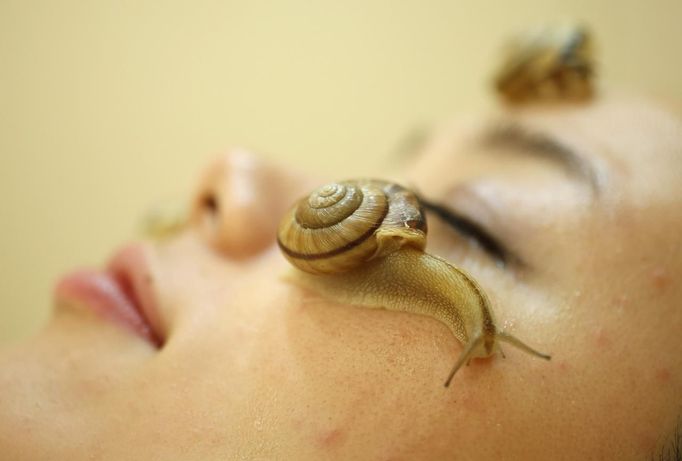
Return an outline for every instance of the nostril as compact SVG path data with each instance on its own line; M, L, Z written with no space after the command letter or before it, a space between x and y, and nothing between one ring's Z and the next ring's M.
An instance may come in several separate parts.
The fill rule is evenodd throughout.
M217 198L214 194L210 193L205 195L200 199L199 203L202 210L208 214L213 215L217 215L219 212L219 206Z
M218 231L219 223L220 205L217 196L211 192L207 192L201 196L197 202L198 224L211 234Z
M212 163L202 178L193 201L192 214L192 222L200 237L214 249L233 259L247 258L256 254L274 243L278 219L288 206L290 201L302 187L300 177L262 161L252 154L240 149L234 149Z

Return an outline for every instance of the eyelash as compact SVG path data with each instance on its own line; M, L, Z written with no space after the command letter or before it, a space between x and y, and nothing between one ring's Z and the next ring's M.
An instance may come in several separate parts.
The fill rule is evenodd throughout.
M430 211L456 231L466 237L470 237L476 240L483 250L500 265L505 266L509 261L510 257L509 253L501 243L475 222L468 219L443 205L420 199L421 203L425 210Z

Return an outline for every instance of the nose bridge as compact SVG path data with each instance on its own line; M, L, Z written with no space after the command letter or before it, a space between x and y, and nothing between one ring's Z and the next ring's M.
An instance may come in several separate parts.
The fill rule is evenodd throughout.
M233 149L215 160L205 172L194 201L192 219L202 236L208 243L227 256L238 259L245 258L258 253L275 241L276 226L285 208L293 198L288 199L291 183L300 182L287 170L267 162L245 149Z

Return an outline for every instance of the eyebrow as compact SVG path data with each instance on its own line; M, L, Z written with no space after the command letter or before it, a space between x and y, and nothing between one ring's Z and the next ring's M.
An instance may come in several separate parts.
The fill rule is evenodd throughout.
M600 189L596 169L593 163L574 148L551 133L539 131L520 124L516 122L504 121L495 123L486 129L478 141L485 147L495 147L514 148L552 161L562 167L565 171L583 181L590 187L593 193L598 194Z

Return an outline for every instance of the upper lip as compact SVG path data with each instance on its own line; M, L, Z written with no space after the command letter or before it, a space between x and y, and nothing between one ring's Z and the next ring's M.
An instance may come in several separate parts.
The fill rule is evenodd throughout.
M140 244L131 244L118 251L109 262L107 270L120 286L133 303L140 313L147 321L152 331L154 341L159 345L163 344L165 337L158 306L155 284L156 280L149 264L144 246Z

